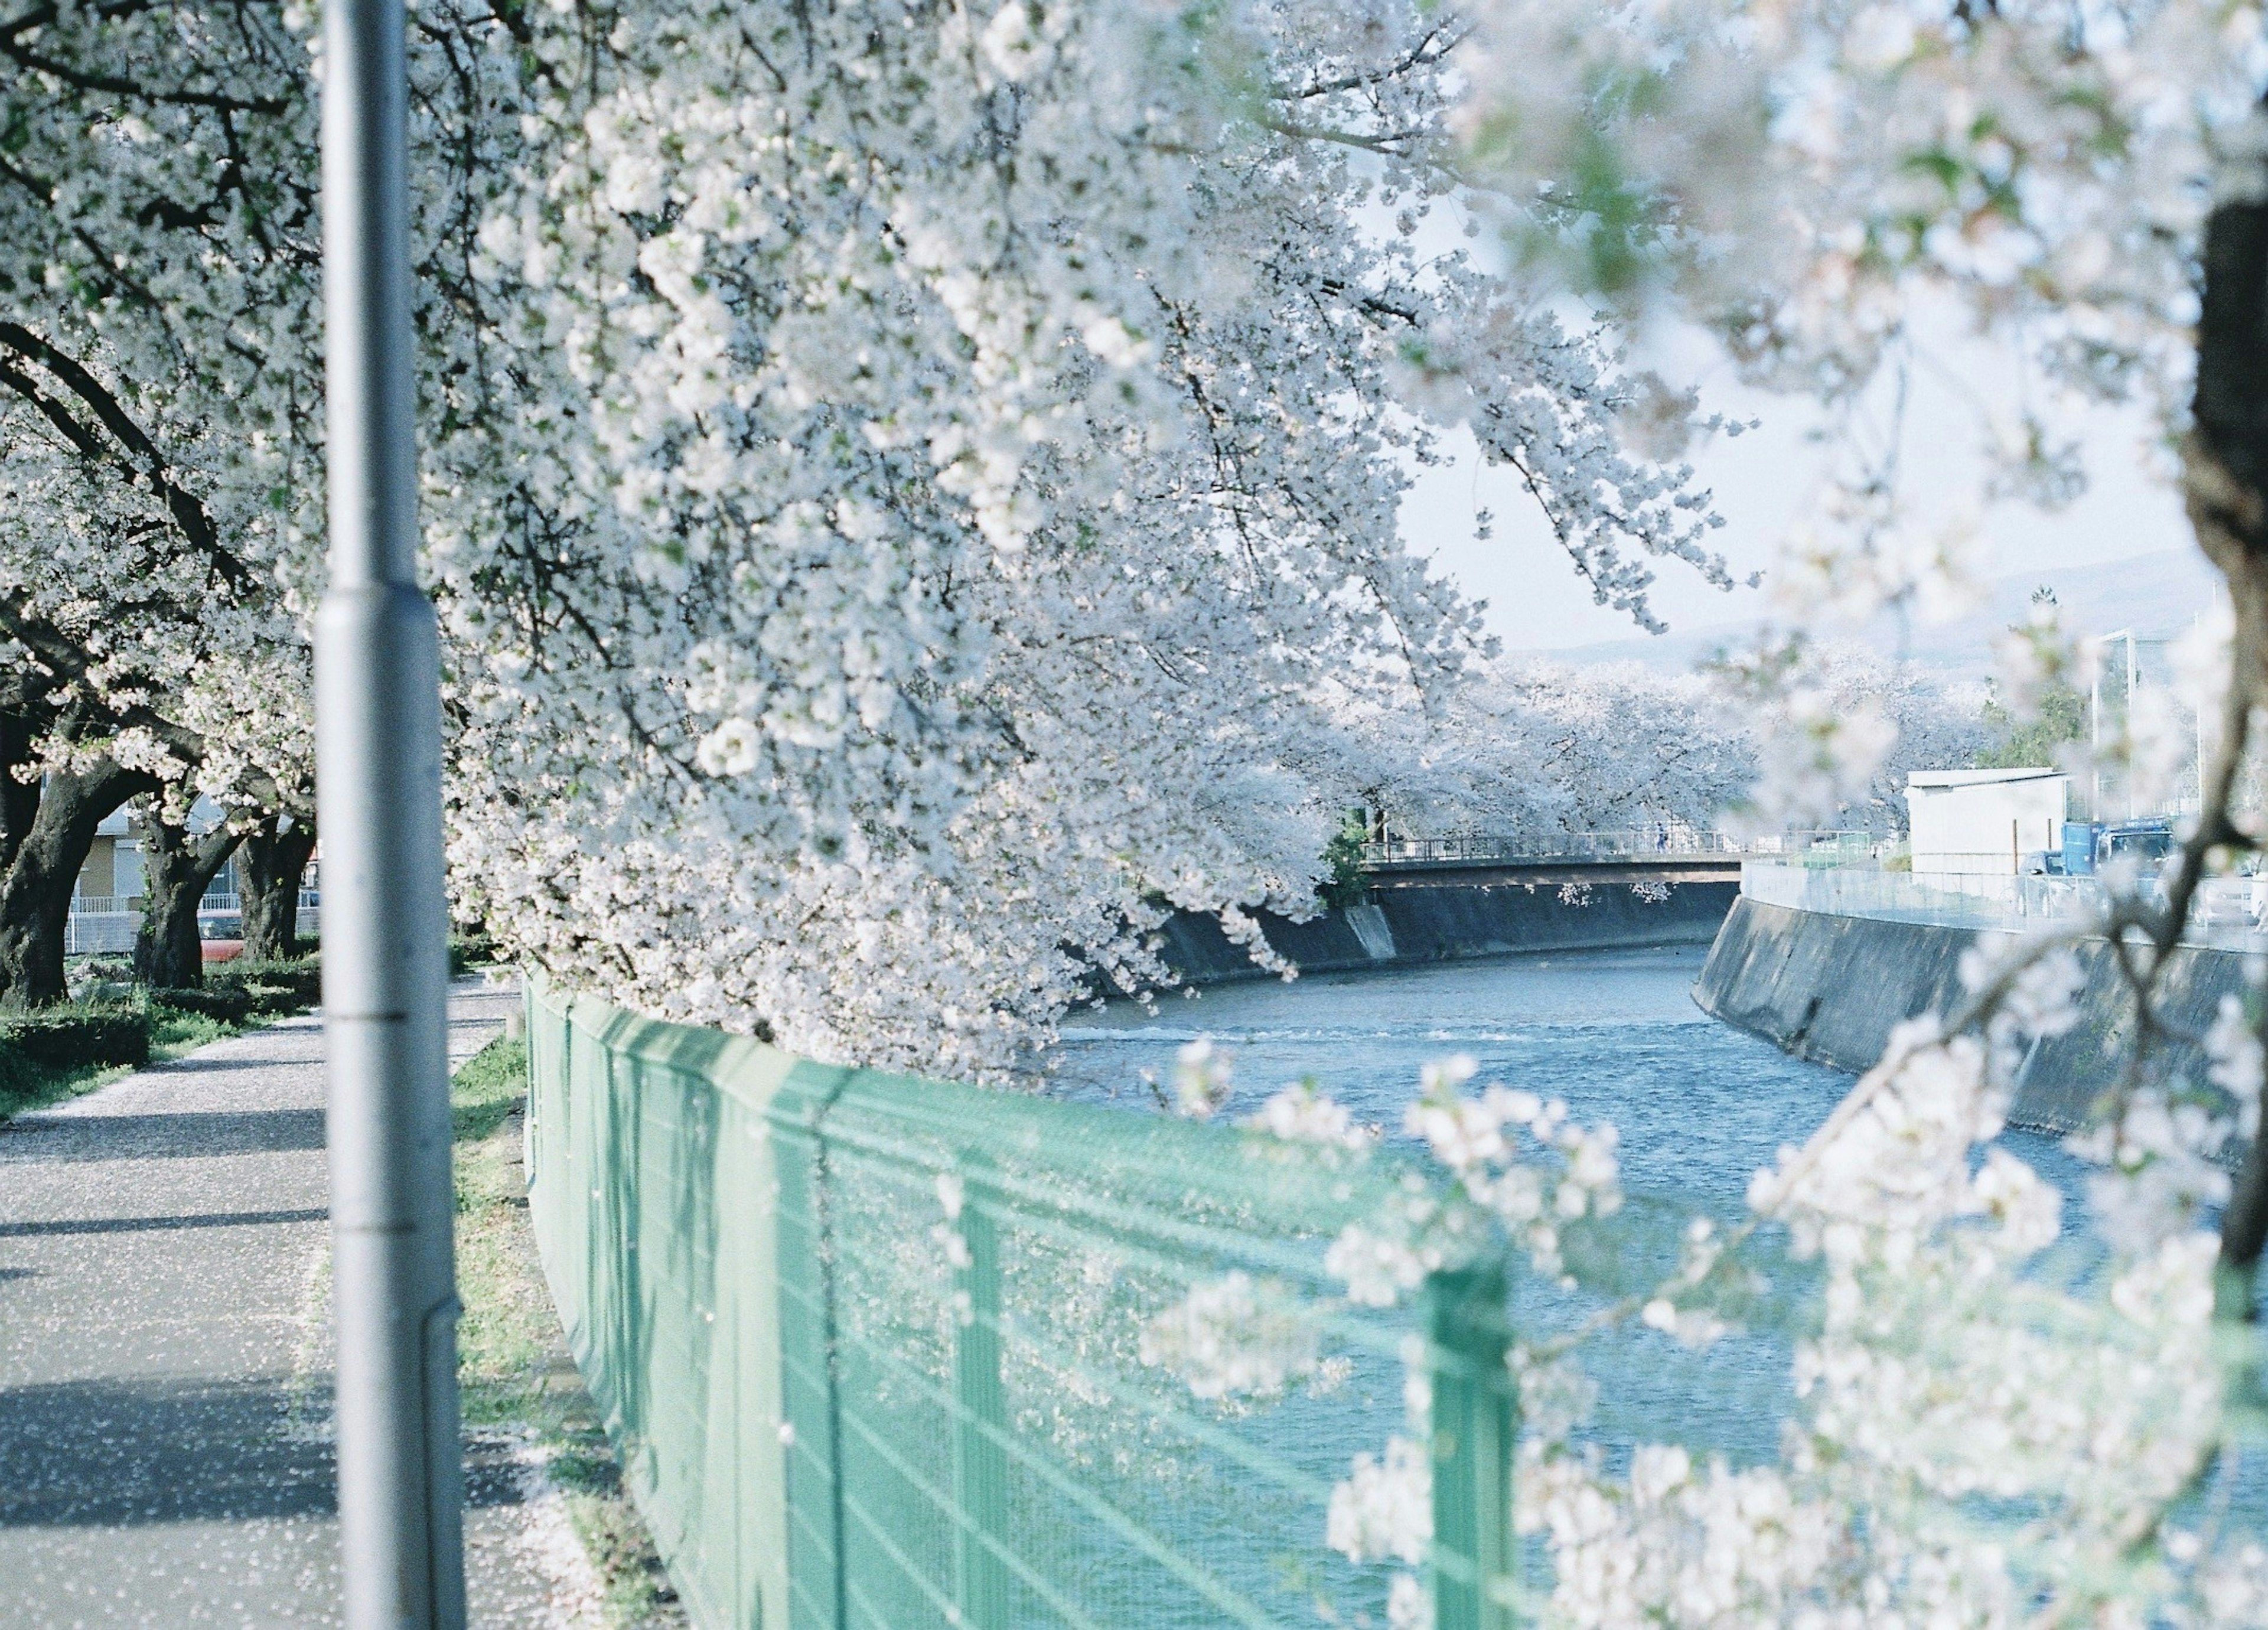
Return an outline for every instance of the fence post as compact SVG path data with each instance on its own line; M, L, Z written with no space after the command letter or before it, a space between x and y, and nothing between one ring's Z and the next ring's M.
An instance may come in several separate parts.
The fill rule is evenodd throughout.
M1437 1630L1511 1630L1516 1619L1506 1591L1513 1577L1511 1495L1517 1411L1512 1376L1506 1361L1510 1341L1506 1281L1501 1264L1489 1264L1433 1275L1426 1284L1425 1309L1431 1392L1433 1537L1431 1579Z
M1001 1294L997 1224L990 1210L990 1194L976 1180L963 1187L960 1214L954 1221L966 1251L955 1268L954 1410L954 1494L960 1522L956 1537L955 1598L964 1630L1006 1630L1009 1612L1008 1574L998 1546L1005 1542L1008 1471L1005 1452L997 1435L1005 1431L1005 1406L1001 1369Z
M790 1630L843 1630L849 1622L844 1531L841 1413L836 1320L835 1249L829 1217L829 1173L823 1122L852 1075L849 1071L799 1064L775 1095L766 1115L775 1162L783 1437L789 1536L787 1625Z

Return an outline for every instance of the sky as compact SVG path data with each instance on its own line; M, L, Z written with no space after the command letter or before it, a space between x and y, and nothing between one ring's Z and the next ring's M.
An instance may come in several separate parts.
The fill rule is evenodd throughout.
M2013 357L1943 324L1926 350L1933 364L1912 375L1902 457L1903 487L1922 525L1935 529L1965 515L1974 522L1973 574L1984 580L2059 565L2094 564L2155 552L2186 542L2190 535L2144 415L2130 410L2062 411L2055 422L2086 443L2089 490L2058 513L2009 503L1981 507L1980 404L2015 401L2022 380ZM1419 471L1402 509L1403 536L1474 596L1489 601L1488 625L1508 648L1549 650L1628 638L1638 631L1624 615L1595 605L1511 470L1484 464L1469 436L1461 435L1445 449L1456 455L1447 466ZM1688 454L1727 524L1714 536L1736 578L1769 569L1789 525L1820 491L1827 455L1812 434L1821 417L1807 401L1744 388L1697 338L1656 348L1663 377L1700 386L1704 411L1761 421L1760 429L1697 446ZM1715 591L1682 561L1660 563L1654 609L1677 631L1753 619L1771 610L1769 574L1764 590ZM1473 539L1475 513L1493 511L1495 536L1486 542Z

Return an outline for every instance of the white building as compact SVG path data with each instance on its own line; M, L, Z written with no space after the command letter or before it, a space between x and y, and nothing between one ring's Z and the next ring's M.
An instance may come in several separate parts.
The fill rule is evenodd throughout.
M76 881L75 896L84 902L113 902L111 905L92 904L74 907L79 910L136 910L146 886L141 824L130 806L122 805L98 825L87 858ZM188 813L188 830L199 835L210 831L225 817L224 809L209 798L200 795ZM232 895L236 889L233 856L215 880L210 891Z
M2048 767L1909 772L1907 792L1913 870L1917 874L2008 876L2021 871L2024 854L2059 849L2068 804L2069 776Z

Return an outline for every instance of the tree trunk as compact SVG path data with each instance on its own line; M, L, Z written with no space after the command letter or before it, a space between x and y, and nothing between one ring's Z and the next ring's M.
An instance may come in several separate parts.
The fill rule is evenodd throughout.
M2184 503L2202 547L2228 579L2235 623L2233 682L2257 707L2268 702L2268 201L2233 200L2216 204L2206 222L2192 431L2184 451ZM2222 1223L2220 1298L2223 1313L2250 1318L2257 1314L2256 1285L2268 1231L2268 1127L2264 1125L2244 1158ZM2263 1012L2263 1036L2268 1038L2268 1012Z
M40 800L40 781L19 781L12 772L16 765L30 763L34 756L34 743L43 722L21 708L0 709L0 870L11 866L36 817Z
M0 1007L28 1008L60 1001L65 998L64 949L70 901L99 822L133 796L157 789L155 778L103 759L85 771L50 774L38 785L36 805L0 882Z
M144 835L145 903L134 954L134 976L137 982L152 990L202 988L202 943L197 911L205 889L239 843L239 836L224 825L201 836L165 822L153 811Z
M252 961L277 961L298 955L297 921L299 890L317 837L313 822L294 816L289 827L279 830L280 822L273 817L244 837L239 867L245 956Z

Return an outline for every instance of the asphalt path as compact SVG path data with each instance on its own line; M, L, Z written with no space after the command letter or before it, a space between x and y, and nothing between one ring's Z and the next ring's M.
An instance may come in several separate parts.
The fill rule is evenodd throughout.
M330 1427L323 1062L320 1021L306 1017L221 1042L64 1104L0 1124L0 1626L321 1626L338 1623L338 1546ZM578 1583L563 1560L558 1514L508 1440L468 1442L468 1574L473 1622L511 1626L576 1623ZM452 1067L494 1036L518 997L512 991L461 983L451 995Z

